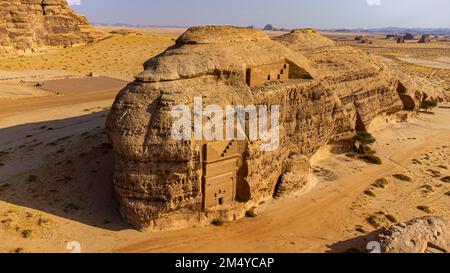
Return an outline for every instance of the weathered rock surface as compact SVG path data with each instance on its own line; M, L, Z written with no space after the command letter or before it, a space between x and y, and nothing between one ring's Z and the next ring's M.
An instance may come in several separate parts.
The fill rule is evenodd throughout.
M378 237L378 240L381 244L383 253L448 253L450 250L450 223L442 218L434 217L425 217L423 218L415 219L406 223L399 224L383 231Z
M291 33L273 38L275 40L292 49L300 51L304 51L323 47L336 46L335 42L323 36L317 31L313 29L294 29Z
M23 51L32 51L43 47L52 46L69 46L91 42L100 34L94 31L85 17L75 13L65 0L0 0L0 51L6 52Z
M394 113L405 108L397 91L399 80L386 66L362 51L349 47L337 46L315 32L299 31L272 40L260 30L229 27L193 27L181 36L173 47L146 62L144 72L119 93L108 117L106 126L109 138L118 156L114 176L114 184L123 216L136 227L156 229L208 223L213 216L231 220L244 216L245 210L275 196L284 195L303 189L308 182L309 160L323 145L338 144L352 139L357 131L365 129L377 115ZM264 141L237 140L225 141L176 141L171 134L173 124L176 120L172 115L172 108L177 105L193 106L195 97L201 97L205 106L214 104L223 108L227 105L278 105L280 110L280 127L279 148L270 152L260 151ZM315 46L304 45L315 36L319 41L310 42Z
M421 36L421 40L420 38L419 43L428 43L432 42L432 36L429 34L424 34Z

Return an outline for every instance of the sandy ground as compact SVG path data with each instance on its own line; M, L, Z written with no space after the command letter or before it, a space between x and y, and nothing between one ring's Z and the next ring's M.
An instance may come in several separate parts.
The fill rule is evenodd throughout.
M392 60L392 62L386 63L394 69L405 73L416 78L419 81L426 82L435 88L450 92L450 71L449 67L450 53L450 43L436 40L426 44L418 43L418 40L407 41L403 44L398 44L394 39L385 39L385 35L362 35L371 40L373 44L362 44L354 41L355 34L329 33L328 36L340 43L357 47L379 56Z
M1 171L0 192L0 251L6 252L21 248L25 251L51 252L66 252L66 242L79 241L84 251L97 252L299 252L344 251L359 244L363 244L366 235L382 226L392 225L392 221L403 221L428 214L416 208L424 205L433 210L431 214L450 219L449 196L444 194L450 191L450 184L440 181L442 177L450 175L448 161L450 150L450 109L441 108L433 115L422 114L416 121L392 125L374 133L378 141L375 147L385 162L381 166L369 164L340 155L331 155L314 166L318 181L316 187L302 196L266 203L261 210L258 217L245 219L219 227L209 227L157 233L142 233L133 230L120 219L110 183L113 168L114 156L105 138L103 126L106 112L102 111L79 117L17 126L0 130ZM371 186L379 178L386 178L388 182L384 189ZM412 183L393 178L394 174L404 174L412 178ZM368 196L364 192L369 189L375 193L374 197ZM24 239L24 232L29 230L32 234ZM369 217L376 220L368 222Z
M0 101L4 101L8 100L28 98L46 96L52 95L52 92L47 91L38 89L24 84L20 84L16 81L9 80L5 81L0 81Z
M85 75L91 72L101 75L130 81L139 73L143 70L142 64L150 58L160 53L170 46L174 44L174 40L179 36L178 32L172 32L165 34L143 32L139 34L121 35L116 35L96 43L78 47L50 50L45 54L15 57L9 56L0 57L0 71L27 71L32 70L53 72L54 71L61 71L72 74Z
M421 66L434 68L441 69L450 69L450 59L446 57L442 57L431 60L417 58L405 57L401 57L403 58L398 58L399 60L417 65Z
M114 154L106 139L104 127L105 118L119 87L85 90L57 84L53 88L62 89L65 96L28 94L22 82L48 80L41 72L46 70L51 78L80 76L93 70L103 75L129 79L143 68L141 63L173 43L179 32L153 33L149 30L139 35L116 36L92 45L69 49L60 49L41 55L4 59L0 64L0 71L5 70L4 80L0 82L0 95L16 88L9 100L0 100L0 252L70 252L66 248L67 242L78 241L84 252L340 252L356 247L363 247L373 232L381 227L429 214L450 218L449 200L450 184L441 179L449 175L450 138L450 108L437 108L434 115L421 113L417 119L406 123L394 124L372 131L377 140L375 148L383 160L383 166L373 165L341 155L327 154L314 164L316 186L304 195L265 203L255 218L248 218L219 227L208 227L156 233L143 233L134 230L123 221L119 215L111 183L114 161ZM400 61L388 54L380 54L395 64L403 66ZM409 182L394 178L397 173L412 178ZM374 182L385 177L386 183L381 187L373 186ZM429 212L419 211L419 207L428 208ZM402 49L395 53L403 56ZM34 87L33 92L43 91ZM436 76L428 80L442 79Z

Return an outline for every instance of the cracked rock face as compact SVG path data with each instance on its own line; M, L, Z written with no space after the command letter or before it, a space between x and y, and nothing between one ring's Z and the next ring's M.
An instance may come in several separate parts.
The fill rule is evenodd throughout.
M68 5L66 0L0 0L0 51L7 52L13 52L20 51L27 52L50 46L70 46L79 44L83 44L94 41L96 34L85 17L74 12L72 8Z
M246 209L256 206L265 200L300 191L308 185L309 159L323 146L345 143L354 137L356 131L363 131L377 115L395 113L405 108L397 91L399 81L389 69L368 54L354 48L338 46L311 30L296 31L283 37L283 41L271 39L260 30L225 27L193 27L178 39L176 45L146 62L142 73L119 93L108 117L106 126L109 138L117 154L114 185L124 218L139 229L193 226L218 216L231 220L244 216ZM279 105L279 148L270 152L261 151L262 141L175 141L170 132L175 119L170 113L175 105L186 105L192 108L195 97L201 97L204 106L213 104L223 108L227 105ZM303 44L315 37L320 37L313 47Z
M385 230L378 236L378 240L381 244L383 253L448 253L450 250L450 223L442 218L436 217L422 217L424 218L415 219L405 223L399 224Z

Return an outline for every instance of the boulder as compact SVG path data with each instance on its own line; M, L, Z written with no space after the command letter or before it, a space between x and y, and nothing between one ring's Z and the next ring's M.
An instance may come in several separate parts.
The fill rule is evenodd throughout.
M381 245L382 249L382 253L448 253L450 250L450 224L448 221L438 217L423 217L385 229L379 234L377 240Z

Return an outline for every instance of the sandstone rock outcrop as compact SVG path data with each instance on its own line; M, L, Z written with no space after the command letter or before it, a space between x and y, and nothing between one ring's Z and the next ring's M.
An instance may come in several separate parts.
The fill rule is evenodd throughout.
M450 223L442 218L434 217L425 217L423 218L415 219L406 223L402 223L382 231L377 240L381 244L383 253L448 253L450 250Z
M313 29L294 29L291 33L274 38L284 45L289 45L289 47L295 50L303 51L323 47L327 47L336 45L335 42L323 36L317 31Z
M99 35L90 25L86 18L74 12L72 8L67 4L66 0L0 0L0 52L14 52L18 50L26 52L49 46L69 46L91 42Z
M141 229L177 228L207 223L215 217L231 220L243 217L246 210L268 199L300 190L308 185L309 159L324 145L337 145L352 139L357 131L363 131L377 115L394 113L405 108L397 92L399 81L389 69L370 55L351 47L339 46L316 33L297 31L273 40L259 30L233 27L195 27L190 29L177 40L175 45L145 63L144 70L135 80L119 93L108 117L106 126L110 141L117 154L114 183L122 214L130 223ZM193 106L195 99L200 97L204 106L215 105L223 108L229 105L264 105L268 107L279 106L279 148L272 151L262 151L263 140L252 141L249 137L249 127L245 128L246 139L216 140L175 140L172 134L172 126L177 119L171 113L176 105ZM314 36L319 38L313 46L304 44ZM202 118L202 125L208 124L209 118Z
M432 40L432 36L429 34L424 34L421 36L421 40L420 38L419 43L430 43Z

